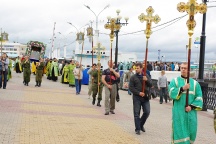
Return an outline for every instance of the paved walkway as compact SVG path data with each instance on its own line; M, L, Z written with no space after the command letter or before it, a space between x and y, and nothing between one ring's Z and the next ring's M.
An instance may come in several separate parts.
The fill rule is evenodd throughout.
M41 88L35 88L34 75L31 76L31 81L28 87L22 84L22 74L13 73L13 78L8 82L8 86L6 90L0 88L0 143L3 144L170 144L171 134L171 103L159 105L158 99L151 100L151 114L145 126L146 132L138 136L134 131L134 126L132 108L132 97L125 91L120 91L121 100L116 105L115 115L104 116L104 101L101 108L91 104L92 99L88 99L87 90L87 86L82 86L82 90L80 95L75 95L75 89L62 84L58 82L49 81L44 77ZM199 112L198 116L199 124L196 144L216 144L216 135L213 129L213 112Z

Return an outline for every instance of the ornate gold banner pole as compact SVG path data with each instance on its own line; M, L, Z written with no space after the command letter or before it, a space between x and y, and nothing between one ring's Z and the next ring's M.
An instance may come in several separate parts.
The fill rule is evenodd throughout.
M148 38L149 40L151 33L152 35L151 26L152 22L154 22L156 24L161 20L159 16L157 15L153 16L152 14L154 13L154 9L150 6L146 9L147 15L143 14L145 13L141 13L141 15L137 18L141 21L140 22L144 23L142 22L146 21L146 30L144 32L146 35L146 48L144 66L144 76L146 76L147 63L148 53ZM145 89L145 81L143 81L142 90L143 93Z
M80 60L80 67L79 76L78 76L80 80L80 75L82 64L82 60L84 45L84 34L85 36L84 32L80 32L78 33L77 34L77 39L76 40L81 44L82 43L81 57ZM84 30L85 32L85 29Z
M101 65L100 61L101 57L101 51L104 51L105 49L106 48L102 46L101 43L97 43L97 46L93 47L93 50L96 51L97 51L98 64ZM99 88L100 82L99 80L100 76L100 69L98 69L98 96L99 94L100 86Z
M106 25L105 23L105 29L110 29L111 31L110 36L109 34L110 38L110 58L111 66L108 66L112 68L113 68L112 55L112 45L114 38L114 32L115 30L119 30L121 27L121 25L115 23L116 21L116 19L114 18L111 19L111 17L107 17L108 21ZM111 71L110 73L110 78L111 76ZM111 83L111 78L110 81Z
M90 21L91 24L92 25L87 28L87 36L88 36L90 41L92 45L92 67L93 65L93 33L92 22L94 21Z
M194 29L196 25L196 21L194 19L194 15L198 12L202 14L206 12L207 11L207 7L206 4L203 3L199 4L195 1L197 0L189 0L186 5L184 2L180 2L177 6L178 11L181 12L185 12L185 11L189 14L189 18L187 22L188 32L189 37L188 52L188 68L187 79L187 83L189 83L190 71L190 66L191 52L192 36L194 32ZM188 99L189 89L187 89L186 94L186 108L188 105Z

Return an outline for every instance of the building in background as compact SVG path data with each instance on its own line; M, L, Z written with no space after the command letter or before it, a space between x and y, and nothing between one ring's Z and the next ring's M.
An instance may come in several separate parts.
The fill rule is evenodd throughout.
M26 44L17 43L13 42L9 42L8 35L9 37L8 33L4 33L6 32L2 33L3 40L2 43L2 52L5 53L3 52L7 53L7 54L10 58L14 58L18 56L23 57L21 56L25 55L26 50L27 46Z

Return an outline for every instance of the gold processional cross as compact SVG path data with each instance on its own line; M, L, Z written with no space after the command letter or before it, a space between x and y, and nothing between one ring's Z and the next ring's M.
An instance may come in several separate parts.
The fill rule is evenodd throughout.
M198 12L202 14L206 13L207 9L207 8L206 4L203 3L199 4L195 1L197 0L189 0L187 3L181 2L177 5L177 8L179 12L185 12L186 10L187 14L188 12L189 18L186 23L188 28L189 42L188 47L189 45L188 52L188 68L187 79L187 83L189 83L190 71L190 66L191 52L192 36L194 32L194 29L196 25L196 21L194 19L194 15L198 13ZM188 105L188 96L189 90L187 90L186 95L186 108Z
M93 49L95 51L97 51L98 65L101 66L100 60L101 56L101 51L104 51L105 49L105 47L100 44L102 43L97 43L97 46L94 46ZM100 69L98 69L98 96L99 94L100 86L99 88L100 83L99 78L100 80Z
M151 34L152 34L151 27L152 22L154 22L156 24L161 20L159 16L157 15L153 16L154 10L150 5L146 10L147 14L146 16L144 13L140 13L142 14L137 18L141 21L140 22L144 23L142 22L146 21L146 30L143 32L146 34L146 38L149 39Z
M149 40L151 33L152 35L151 26L153 21L156 24L161 20L159 16L157 15L153 16L154 10L150 5L146 10L147 14L146 16L144 13L141 13L141 14L138 18L142 24L145 20L146 22L146 30L144 32L146 36L146 50L145 54L144 69L144 76L146 76L147 61L148 55L148 38ZM145 83L143 80L142 91L144 92L145 87Z

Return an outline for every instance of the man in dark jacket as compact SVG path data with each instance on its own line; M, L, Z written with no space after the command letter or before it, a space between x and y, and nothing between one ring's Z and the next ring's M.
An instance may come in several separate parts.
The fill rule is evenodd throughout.
M151 62L150 64L149 61L147 61L147 69L148 71L152 71L153 69Z
M144 132L145 132L144 125L150 113L150 109L149 96L149 91L148 89L153 86L152 85L150 77L148 75L144 76L142 72L142 66L144 66L140 63L138 63L134 66L136 66L136 74L132 76L131 77L130 81L129 88L133 95L133 106L134 114L135 130L136 134L140 135L140 130ZM142 106L143 112L141 119L140 117L140 110ZM145 88L143 93L142 89L143 85L143 81L145 81Z

